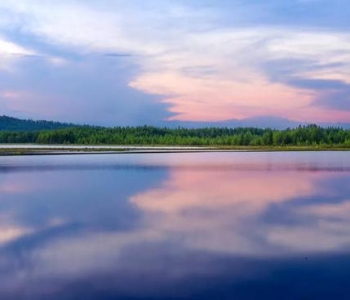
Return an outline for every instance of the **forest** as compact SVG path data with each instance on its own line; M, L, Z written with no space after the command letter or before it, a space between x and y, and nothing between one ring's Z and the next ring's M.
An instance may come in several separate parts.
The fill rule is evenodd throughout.
M0 116L0 131L6 130L7 131L31 131L46 130L66 128L78 126L70 123L53 122L55 121L38 120L36 121L34 120L28 120L20 119L3 115L5 116Z
M166 128L160 128L148 126L130 127L118 127L112 128L85 126L71 127L51 130L21 131L0 130L0 143L23 143L46 144L70 144L93 145L164 145L199 146L310 146L350 148L350 130L339 128L323 128L316 125L308 125L295 128L282 130L251 128L215 128L217 127L197 129L179 128L174 129Z

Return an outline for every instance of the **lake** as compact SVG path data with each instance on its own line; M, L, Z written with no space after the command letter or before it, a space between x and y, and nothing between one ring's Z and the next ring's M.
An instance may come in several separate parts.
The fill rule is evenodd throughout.
M229 299L350 299L350 152L232 152L228 153L183 153L103 155L31 156L0 157L0 299Z

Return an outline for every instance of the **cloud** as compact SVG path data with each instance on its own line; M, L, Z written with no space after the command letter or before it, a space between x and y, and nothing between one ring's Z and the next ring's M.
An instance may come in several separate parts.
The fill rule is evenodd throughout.
M17 60L37 55L37 54L29 49L26 49L16 44L6 40L0 37L0 71L7 71L11 70L11 67Z
M172 59L165 53L158 65L167 64L164 68L160 67L154 72L145 72L136 78L130 85L146 92L166 95L165 101L171 104L171 110L177 114L174 118L185 120L213 120L235 118L240 119L253 116L266 115L281 116L301 121L331 121L326 112L313 103L319 94L319 87L322 83L322 89L343 85L342 81L332 79L337 73L346 81L350 74L346 66L350 60L344 53L349 48L348 35L344 35L337 38L332 42L332 35L322 32L303 34L294 31L260 28L259 31L246 29L218 31L208 34L207 32L191 37L191 47L186 47ZM286 59L299 60L306 66L312 58L313 65L324 66L322 71L326 70L327 66L331 65L331 78L327 78L327 74L323 74L322 79L317 79L318 75L304 75L305 69L301 68L286 70L279 70L278 62ZM286 72L283 77L275 79L269 74L271 70L266 70L263 65L263 61L276 61L274 73ZM349 120L350 114L335 112L336 119L344 121ZM191 66L198 72L189 75L185 66ZM166 80L159 80L158 73ZM203 72L201 68L205 68L211 72ZM202 55L200 49L206 49Z
M105 125L135 125L154 124L159 120L165 119L170 115L166 110L166 105L158 102L158 97L141 93L132 89L127 86L126 79L130 73L130 68L126 69L123 61L115 62L115 58L96 56L79 62L71 62L57 67L46 61L40 59L16 63L21 68L21 72L16 72L12 74L0 74L0 79L5 87L0 96L3 113L14 114L24 118L49 119L64 121Z
M37 41L34 46L52 56L55 51L54 61L74 62L74 68L77 62L91 64L93 55L102 55L126 60L134 73L125 75L122 80L125 85L120 91L134 89L140 91L139 96L143 94L157 95L154 102L136 102L142 109L149 104L150 110L158 110L160 119L210 121L241 119L266 115L282 117L300 121L319 122L350 121L350 112L340 110L348 105L323 105L324 97L334 86L338 89L350 82L349 65L350 35L336 24L324 22L321 16L325 6L330 8L326 1L322 1L323 6L317 11L318 19L307 21L306 16L317 3L294 1L289 4L274 1L268 4L233 2L190 2L150 1L146 3L138 1L89 2L63 1L53 4L47 1L16 2L4 1L0 5L3 11L18 17L4 25L9 33L20 29L20 36L28 36ZM301 23L307 27L302 30L290 22L290 16L301 16ZM72 102L86 95L79 90L67 101ZM341 11L338 3L329 13L329 18L335 20L334 14ZM106 69L106 80L112 80L116 73ZM117 94L118 90L110 90L104 97L111 98ZM347 103L347 88L337 94L345 96L343 102ZM94 108L94 104L86 104L98 100L90 98L84 105ZM99 88L99 78L95 86L91 85L90 92ZM230 8L231 21L227 20L226 8ZM125 95L132 104L133 92ZM276 14L286 8L291 14ZM101 108L101 117L107 113ZM50 95L55 99L59 95Z
M322 106L326 108L327 109L333 109L345 111L350 111L350 84L345 87L341 89L331 89L323 93L316 99L315 104L316 105Z

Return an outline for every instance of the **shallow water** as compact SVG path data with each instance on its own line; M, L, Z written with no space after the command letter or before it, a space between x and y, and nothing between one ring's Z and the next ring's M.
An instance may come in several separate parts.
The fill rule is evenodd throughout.
M275 153L199 153L10 157L0 157L0 299L349 299L350 291L350 152L279 152Z

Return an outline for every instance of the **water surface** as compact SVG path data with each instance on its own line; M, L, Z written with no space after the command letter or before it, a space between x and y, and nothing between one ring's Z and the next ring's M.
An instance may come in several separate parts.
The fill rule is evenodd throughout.
M350 152L279 152L275 153L198 153L11 157L0 157L0 299L349 299L350 291Z

